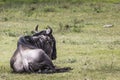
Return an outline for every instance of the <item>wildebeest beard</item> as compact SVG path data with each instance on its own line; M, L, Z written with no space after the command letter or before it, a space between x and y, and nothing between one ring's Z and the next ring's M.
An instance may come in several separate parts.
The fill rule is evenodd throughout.
M52 41L48 36L41 35L39 36L26 36L20 37L19 41L18 42L17 46L19 46L19 44L20 44L28 48L33 49L38 49L36 48L40 49L43 49L50 58L51 58L51 54L53 50L52 49L53 44Z

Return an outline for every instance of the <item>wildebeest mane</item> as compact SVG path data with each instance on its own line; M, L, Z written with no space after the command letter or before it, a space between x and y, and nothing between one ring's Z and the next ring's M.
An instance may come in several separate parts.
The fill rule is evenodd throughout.
M23 36L21 37L20 37L18 41L17 46L21 45L20 44L31 49L42 48L43 48L43 44L41 38L40 38L36 40L35 40L30 36Z
M40 35L49 36L53 43L53 52L51 56L52 56L52 60L56 59L57 57L56 45L56 41L53 35L51 34L46 34L46 30L43 30L39 32L33 34L33 36L39 36Z

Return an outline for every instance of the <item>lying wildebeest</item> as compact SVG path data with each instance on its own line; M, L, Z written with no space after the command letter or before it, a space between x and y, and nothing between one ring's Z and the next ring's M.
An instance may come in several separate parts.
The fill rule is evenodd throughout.
M38 72L42 70L49 69L53 71L54 73L55 69L55 68L51 60L51 55L53 51L53 44L54 44L52 39L48 36L47 36L48 35L51 35L51 30L47 29L50 30L46 33L47 35L46 34L46 36L41 34L37 35L35 34L32 36L26 36L20 37L19 41L18 39L17 47L16 51L15 51L13 56L12 57L10 61L10 65L14 72L19 72L17 73L24 72Z
M56 45L56 41L53 35L52 34L52 30L48 25L48 28L46 30L38 31L38 24L35 29L36 30L31 32L33 32L33 36L39 36L40 35L49 36L53 43L52 46L53 44L52 48L53 47L52 51L53 50L51 55L48 56L53 60L55 60L57 57ZM48 51L47 53L46 50L43 49L47 49L45 48L42 49L45 51L48 55Z
M38 25L35 30L36 32L31 36L24 36L20 37L17 43L17 48L12 57L10 61L10 65L13 70L13 72L21 73L22 72L44 72L48 71L53 72L65 72L70 70L72 69L68 67L66 68L56 68L52 62L52 59L56 59L56 43L55 39L52 34L52 29L50 28L47 29L42 31L38 32Z

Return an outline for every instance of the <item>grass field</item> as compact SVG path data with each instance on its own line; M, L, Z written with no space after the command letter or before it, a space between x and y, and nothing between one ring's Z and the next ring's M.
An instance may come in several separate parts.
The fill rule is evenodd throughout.
M120 80L120 4L119 0L106 0L108 2L103 2L98 0L98 2L95 0L92 2L88 1L90 2L78 2L80 3L75 2L69 3L70 2L60 3L56 3L58 2L52 3L15 3L3 2L4 0L0 2L0 80ZM69 72L62 73L46 74L34 74L36 73L28 74L19 74L11 73L11 70L9 65L9 61L12 55L16 48L16 44L18 39L21 35L30 35L32 30L34 29L37 24L39 24L39 30L45 29L47 25L50 25L53 29L54 33L53 33L56 39L57 43L57 53L58 58L54 61L52 62L56 65L62 67L70 67L74 69ZM108 28L103 27L104 25L108 25L109 24L113 25L112 27ZM76 1L78 0L74 0L72 1ZM45 0L48 1L50 0Z

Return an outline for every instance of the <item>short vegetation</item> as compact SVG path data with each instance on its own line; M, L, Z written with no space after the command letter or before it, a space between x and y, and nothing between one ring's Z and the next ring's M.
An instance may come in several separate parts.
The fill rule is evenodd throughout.
M120 80L120 0L0 0L0 80ZM32 31L38 23L40 30L45 29L47 25L51 26L54 32L55 37L57 42L57 53L58 58L54 61L52 62L56 65L60 67L70 67L74 69L69 72L62 73L46 74L34 74L36 73L28 74L16 74L11 72L11 69L9 63L10 58L15 50L17 45L16 45L18 38L22 35L31 35L31 31ZM103 27L106 25L113 25L109 27Z

